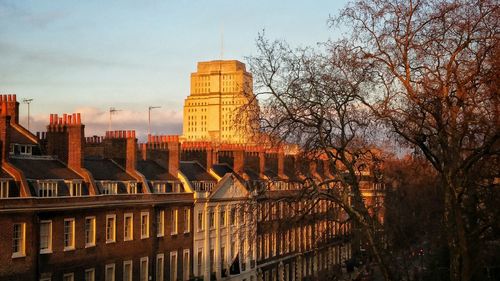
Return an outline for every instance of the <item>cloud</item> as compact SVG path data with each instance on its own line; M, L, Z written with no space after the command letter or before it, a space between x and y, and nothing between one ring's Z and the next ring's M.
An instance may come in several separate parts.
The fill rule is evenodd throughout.
M30 64L37 63L43 66L59 66L64 68L73 67L79 68L84 67L95 67L99 68L104 67L112 67L136 69L138 68L143 69L147 69L157 71L157 68L147 65L115 60L84 56L67 53L56 50L46 50L37 48L36 50L27 49L15 44L0 41L0 53L6 57L17 58L22 62L26 62Z
M147 111L122 110L112 115L112 130L135 130L140 142L146 140L148 129L148 116ZM182 134L182 112L175 110L167 110L155 109L151 115L151 132L154 134ZM82 118L82 122L85 126L85 136L91 136L96 135L101 136L105 134L109 127L109 112L93 107L81 107L73 111L81 113ZM39 115L31 116L30 121L31 132L46 131L46 126L49 121L49 115ZM64 113L58 113L60 117ZM68 112L69 115L74 112Z
M33 27L40 28L44 28L53 23L69 16L69 15L65 10L64 12L59 10L40 11L34 12L30 10L20 6L14 1L0 1L0 17L6 19L20 21L25 23Z

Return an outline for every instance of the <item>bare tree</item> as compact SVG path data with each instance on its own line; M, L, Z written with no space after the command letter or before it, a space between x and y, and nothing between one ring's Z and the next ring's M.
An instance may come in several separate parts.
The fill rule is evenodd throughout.
M371 110L361 102L360 93L371 76L365 63L358 63L358 59L352 56L346 43L339 44L325 52L319 52L310 48L292 49L284 42L267 40L262 34L257 38L258 56L248 58L251 71L255 78L256 96L259 100L261 113L251 115L258 117L260 126L258 133L265 136L267 140L297 144L300 148L301 156L308 163L321 157L328 162L328 169L334 178L319 178L304 172L302 185L311 202L320 199L333 201L340 206L363 235L386 280L397 280L390 267L390 255L386 253L380 232L381 226L375 209L371 209L363 200L362 176L369 171L376 171L381 157L380 153L372 144L374 133L378 127L372 121Z
M475 262L486 238L493 228L491 215L484 215L487 195L498 189L498 182L494 184L491 177L478 178L480 167L487 167L486 163L498 160L499 146L499 97L498 93L500 45L500 12L498 1L492 0L467 1L463 0L449 1L417 0L362 0L352 2L332 22L345 24L355 51L364 62L371 66L376 75L378 87L366 101L376 114L388 123L397 134L408 143L419 148L438 174L444 197L444 219L450 256L450 280L472 280L483 265ZM489 182L486 186L478 183Z

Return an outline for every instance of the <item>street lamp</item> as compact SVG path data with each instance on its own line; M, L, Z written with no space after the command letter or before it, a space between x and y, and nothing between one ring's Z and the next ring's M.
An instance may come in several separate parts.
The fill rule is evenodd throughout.
M116 109L114 107L110 107L109 112L109 118L108 131L111 131L112 119L112 115L122 110Z
M22 102L28 105L28 117L27 128L29 132L30 129L30 104L33 100L33 98L29 98L31 99L23 99Z
M161 106L149 106L148 109L148 135L152 134L151 133L151 110L154 109L161 108Z

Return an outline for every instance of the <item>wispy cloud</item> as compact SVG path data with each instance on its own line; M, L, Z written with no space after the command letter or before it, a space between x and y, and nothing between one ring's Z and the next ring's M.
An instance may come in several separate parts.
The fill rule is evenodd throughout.
M39 11L33 11L22 7L18 5L19 1L0 1L0 17L6 19L20 21L29 25L36 28L44 28L53 23L69 16L68 12L59 10Z
M138 64L126 61L122 61L93 57L88 57L80 55L74 55L69 53L65 53L58 50L36 49L36 50L27 48L14 44L0 41L0 52L2 55L17 59L22 62L26 62L30 64L34 63L44 65L67 67L75 67L79 68L84 67L108 67L129 68L133 69L137 68L155 70L157 70L150 65Z
M124 110L118 112L112 116L112 130L135 130L138 136L140 141L145 141L148 129L148 117L147 112L141 111ZM182 112L174 110L164 110L156 109L151 116L151 130L153 134L181 134L182 128ZM82 121L85 125L85 132L86 136L91 136L95 135L102 136L109 127L109 112L93 107L83 107L75 109L75 112L80 112L82 116ZM49 120L49 115L36 115L31 117L31 125L32 131L45 131ZM57 113L60 115L63 113Z

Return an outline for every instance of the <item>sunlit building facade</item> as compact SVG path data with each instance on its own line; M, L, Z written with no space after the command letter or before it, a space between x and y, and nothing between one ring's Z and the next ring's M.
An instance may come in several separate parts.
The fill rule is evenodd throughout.
M240 109L254 99L253 88L252 75L247 71L244 64L235 60L215 60L217 61L199 62L197 67L197 71L191 74L191 89L190 94L185 100L183 115L183 138L188 141L204 141L234 143L246 143L250 142L248 130L250 125L251 119L248 115L249 111L246 107L244 112ZM258 103L254 100L252 104L256 105Z

